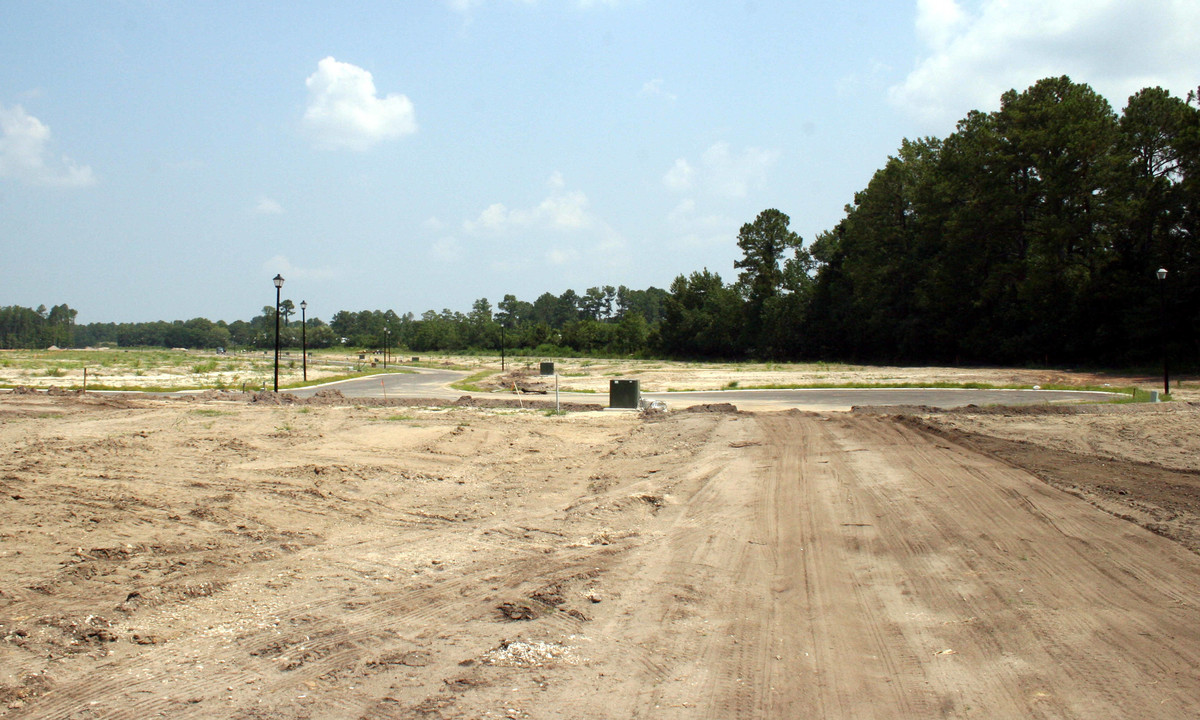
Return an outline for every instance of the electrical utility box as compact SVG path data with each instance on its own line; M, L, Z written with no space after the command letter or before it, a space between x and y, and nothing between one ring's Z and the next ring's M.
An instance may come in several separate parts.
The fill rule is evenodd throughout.
M610 380L610 408L638 409L640 398L640 380L617 380Z
M554 362L540 362L540 375L545 376L551 376L555 374L555 366Z

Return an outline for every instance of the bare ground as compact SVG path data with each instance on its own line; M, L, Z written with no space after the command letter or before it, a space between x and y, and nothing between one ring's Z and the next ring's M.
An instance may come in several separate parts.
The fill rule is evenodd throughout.
M18 718L697 718L896 717L1190 718L1200 714L1200 558L1197 554L1197 408L1189 405L873 414L739 413L715 406L655 418L592 411L561 416L503 408L435 408L325 401L279 405L214 398L192 401L3 394L0 405L0 716Z

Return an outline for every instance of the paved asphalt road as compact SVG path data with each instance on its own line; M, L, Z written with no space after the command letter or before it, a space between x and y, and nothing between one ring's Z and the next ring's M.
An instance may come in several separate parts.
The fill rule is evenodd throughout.
M335 388L347 397L425 397L447 399L456 399L467 393L449 388L448 385L467 376L466 372L426 369L417 369L416 372L390 373L343 381L326 385L286 391L300 397L310 397L323 388Z
M732 403L743 409L774 409L797 408L811 410L846 410L854 406L880 406L911 405L948 408L970 405L1012 405L1078 401L1100 401L1117 396L1110 393L1080 391L987 390L950 389L796 389L792 390L735 390L696 392L643 393L643 397L666 402L670 408L712 403ZM335 388L348 397L408 397L456 399L467 393L449 388L448 384L465 377L466 373L446 370L419 369L416 373L396 373L344 381L326 386ZM562 393L561 400L607 405L607 394ZM312 396L320 387L288 391L300 397ZM474 394L489 397L505 397L509 394ZM553 394L534 397L553 400Z

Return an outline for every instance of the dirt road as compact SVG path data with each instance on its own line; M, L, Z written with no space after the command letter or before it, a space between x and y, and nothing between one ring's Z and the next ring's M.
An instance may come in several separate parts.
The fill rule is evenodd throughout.
M1177 542L1115 516L1010 465L890 417L843 414L679 412L657 420L607 412L552 416L526 411L325 405L267 407L243 403L4 396L0 401L0 539L0 716L18 718L782 718L927 717L1180 718L1200 716L1200 557Z

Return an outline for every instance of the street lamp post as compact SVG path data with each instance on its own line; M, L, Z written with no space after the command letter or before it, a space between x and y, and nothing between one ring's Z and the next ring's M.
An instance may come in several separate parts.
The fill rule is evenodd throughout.
M501 365L502 373L505 369L505 326L503 322L500 324L501 330Z
M1164 396L1170 394L1168 363L1166 315L1166 280L1168 272L1165 268L1159 268L1156 274L1159 281L1160 289L1160 330L1163 370Z
M306 338L306 323L305 312L307 305L306 301L302 300L300 306L302 313L302 356L303 380L307 382L307 361Z
M284 279L279 273L273 279L273 283L277 291L276 303L275 334L274 363L274 392L278 392L279 356L280 321L280 296L281 288L284 283Z
M383 369L386 370L387 368L388 357L390 350L390 328L385 328L385 346L383 356Z

